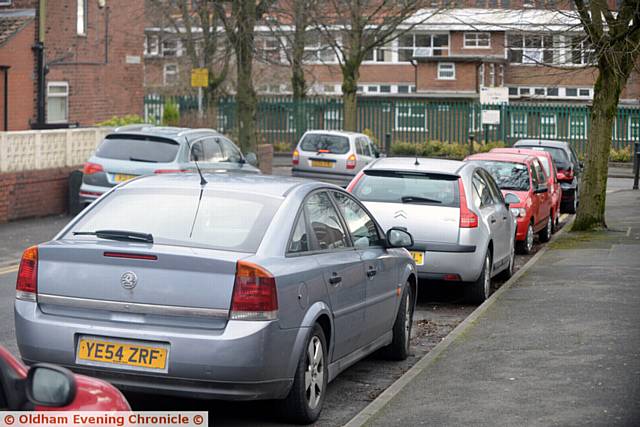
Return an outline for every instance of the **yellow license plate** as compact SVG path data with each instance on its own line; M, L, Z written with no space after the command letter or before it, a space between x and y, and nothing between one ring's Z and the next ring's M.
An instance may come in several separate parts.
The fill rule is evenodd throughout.
M412 252L410 252L416 264L421 266L424 265L424 252L410 251Z
M115 174L114 179L114 181L118 183L127 181L131 179L135 178L135 175L119 174Z
M335 162L328 161L324 161L312 160L311 162L311 166L314 167L333 168L335 164Z
M167 372L168 354L169 345L163 344L153 344L129 342L112 341L108 339L82 337L79 339L76 356L76 363L101 366L111 366L126 367L130 369L150 370L163 372Z

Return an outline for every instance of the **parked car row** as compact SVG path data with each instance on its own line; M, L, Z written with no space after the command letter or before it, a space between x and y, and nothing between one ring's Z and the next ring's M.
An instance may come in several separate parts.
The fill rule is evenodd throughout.
M364 134L318 131L306 132L293 154L293 175L333 180L348 188L318 181L260 175L252 155L244 156L233 143L215 131L136 126L117 130L108 136L85 166L81 195L89 205L52 240L24 251L16 287L15 318L17 343L23 360L35 370L43 361L108 381L121 389L221 399L276 399L293 422L313 423L322 409L328 383L346 368L378 349L392 360L407 358L419 279L452 281L466 287L470 299L479 304L490 296L493 276L512 276L516 249L529 253L536 232L542 241L549 240L558 219L562 180L556 175L557 153L546 152L546 145L501 150L456 161L421 158L381 158L371 140ZM84 381L61 368L51 368L67 377L67 391ZM27 370L12 362L16 381L22 381ZM69 392L54 403L71 403L75 394Z

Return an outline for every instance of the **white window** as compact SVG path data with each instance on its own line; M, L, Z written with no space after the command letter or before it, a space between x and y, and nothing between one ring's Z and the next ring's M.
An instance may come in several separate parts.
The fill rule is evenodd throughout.
M422 131L426 130L426 110L424 105L396 105L396 119L395 126L396 130L413 131Z
M556 138L556 114L542 114L540 117L540 136L543 138Z
M10 6L12 4L12 0L0 0L0 6Z
M165 57L176 57L181 55L181 51L180 44L179 40L175 39L170 39L162 41L162 55Z
M565 34L565 35L546 33L513 33L507 35L508 56L511 63L532 64L581 65L593 64L595 60L594 50L584 34Z
M146 56L155 56L159 55L159 35L154 35L146 34L144 42L144 52Z
M490 42L491 38L490 33L486 32L472 32L470 33L464 33L464 48L490 48Z
M164 84L167 85L172 85L178 82L178 65L176 64L165 64L164 67Z
M69 87L67 82L49 82L47 86L47 123L68 123L68 109Z
M484 87L485 85L485 64L483 63L479 65L478 69L478 73L479 87Z
M370 50L365 57L363 61L374 62L393 62L393 54L392 43L388 43L384 45L375 49ZM365 33L363 43L370 43L373 36Z
M282 62L281 54L280 49L280 42L277 37L270 36L266 36L258 40L257 46L259 47L259 51L261 55L261 59L267 62L278 63Z
M413 34L409 33L400 37L398 41L398 47L399 61L404 62L410 61L414 56L423 55L423 52L429 54L423 56L448 56L449 48L449 38L448 34Z
M439 62L438 65L438 80L455 80L455 63L449 63Z
M527 112L511 112L510 116L511 128L511 137L527 137L528 132L527 121Z
M321 33L314 31L306 34L305 54L305 60L312 63L333 63L337 62L336 54L331 46L325 41L324 41Z
M88 0L77 0L77 35L86 35L87 29L88 7Z
M489 67L489 71L490 87L495 87L495 64L491 63Z

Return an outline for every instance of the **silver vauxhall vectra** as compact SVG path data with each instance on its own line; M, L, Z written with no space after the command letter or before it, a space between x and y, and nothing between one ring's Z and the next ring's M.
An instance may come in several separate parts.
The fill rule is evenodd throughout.
M110 190L77 217L51 241L25 250L18 274L15 307L16 339L25 362L51 362L107 380L124 389L225 399L279 399L292 420L303 423L318 419L328 384L341 371L379 348L396 361L407 357L417 288L416 266L406 248L414 244L411 235L402 229L390 228L385 234L361 202L337 186L282 177L229 174L172 174L136 178Z

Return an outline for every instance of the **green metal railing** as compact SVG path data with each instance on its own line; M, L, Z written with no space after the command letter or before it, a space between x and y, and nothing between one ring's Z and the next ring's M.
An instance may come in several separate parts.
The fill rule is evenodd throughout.
M359 98L357 109L357 130L372 135L379 145L389 136L392 142L420 143L433 140L451 143L467 143L471 135L477 141L512 143L519 139L532 138L564 140L570 142L579 153L584 153L590 129L589 107L582 105L545 105L529 103L490 105L462 101L450 102L395 98L383 99ZM343 128L343 111L341 98L309 98L299 102L283 98L260 98L258 103L257 126L259 137L265 143L295 145L304 132L311 129L339 130ZM613 148L619 149L632 146L633 142L640 142L640 107L619 107L613 133ZM222 132L232 132L236 124L236 101L232 98L225 98L218 102L216 127ZM145 98L145 117L149 122L160 123L164 98L157 96ZM198 107L194 97L176 97L172 100L179 105L181 113ZM500 118L499 124L482 126L483 110L497 110Z

